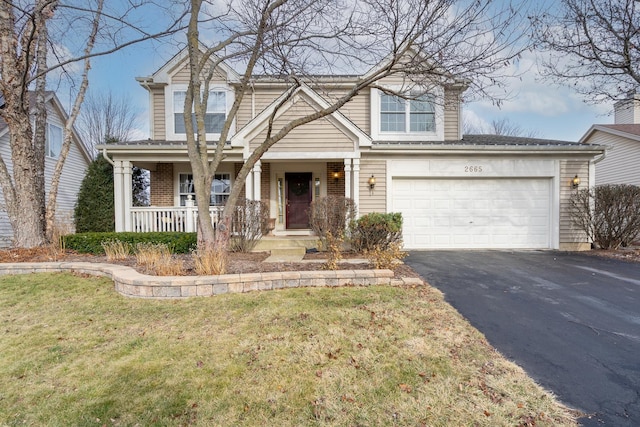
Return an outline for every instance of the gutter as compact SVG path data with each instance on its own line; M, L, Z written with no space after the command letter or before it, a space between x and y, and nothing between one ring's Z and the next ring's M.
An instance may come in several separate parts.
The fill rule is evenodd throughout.
M102 154L105 159L113 166L115 167L115 162L108 157L107 153L107 149L105 148L102 149Z

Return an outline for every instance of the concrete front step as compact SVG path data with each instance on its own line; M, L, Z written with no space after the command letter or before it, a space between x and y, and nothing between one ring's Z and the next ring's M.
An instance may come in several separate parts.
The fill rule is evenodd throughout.
M253 251L257 252L270 251L277 249L302 248L302 249L317 248L319 244L319 239L315 236L301 236L291 237L269 236L265 236L257 244Z
M274 248L270 250L272 256L291 256L304 257L306 250L304 247L290 247L286 248Z

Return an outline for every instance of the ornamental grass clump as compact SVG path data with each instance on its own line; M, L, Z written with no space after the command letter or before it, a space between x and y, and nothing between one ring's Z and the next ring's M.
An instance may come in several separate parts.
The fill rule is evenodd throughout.
M136 246L136 260L138 265L146 269L149 273L161 276L165 276L180 275L184 274L184 265L183 261L174 257L167 244L139 243Z
M209 248L205 249L199 249L191 252L194 263L195 272L199 275L217 275L224 274L226 271L228 263L228 255L226 251L221 250L214 248Z
M100 243L103 248L108 261L112 261L126 259L131 253L131 247L128 243L117 240L111 240Z

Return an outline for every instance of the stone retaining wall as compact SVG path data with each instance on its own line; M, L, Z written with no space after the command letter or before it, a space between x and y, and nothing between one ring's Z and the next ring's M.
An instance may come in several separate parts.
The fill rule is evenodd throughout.
M111 278L114 282L116 291L125 296L144 298L183 298L197 296L209 296L232 293L302 287L322 287L384 285L423 284L421 280L412 278L395 279L392 270L348 270L279 272L223 275L215 276L151 276L142 274L129 267L103 263L71 262L48 262L46 263L24 263L0 264L0 275L7 275L52 272L71 272Z

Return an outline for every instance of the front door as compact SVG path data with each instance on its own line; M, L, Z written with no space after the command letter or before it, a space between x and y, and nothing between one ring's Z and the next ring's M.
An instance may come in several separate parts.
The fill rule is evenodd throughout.
M286 191L286 229L306 229L310 228L309 221L309 210L312 199L311 185L312 177L312 173L285 173Z

